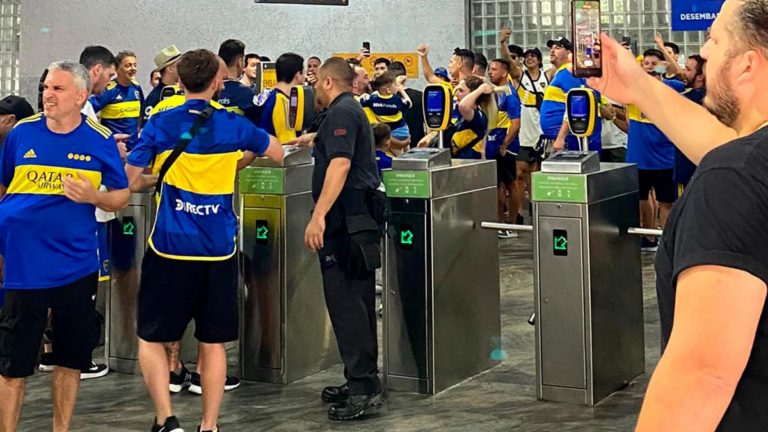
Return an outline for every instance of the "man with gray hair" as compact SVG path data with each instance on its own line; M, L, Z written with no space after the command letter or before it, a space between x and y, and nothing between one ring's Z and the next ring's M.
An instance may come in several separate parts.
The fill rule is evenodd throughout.
M89 92L90 78L84 66L74 62L56 62L49 66L43 89L43 112L18 122L7 138L0 154L0 225L0 250L6 261L5 284L6 302L0 317L0 431L17 430L25 386L25 379L33 374L42 337L50 308L56 337L53 343L55 368L53 374L53 431L68 431L79 386L81 370L90 366L92 349L97 345L100 330L93 317L95 313L91 297L97 286L98 268L95 207L114 212L126 206L130 195L126 174L110 131L81 113ZM100 183L108 187L107 191L98 191Z
M657 290L661 322L663 354L648 387L636 430L641 431L768 431L768 324L766 303L768 279L768 232L765 228L768 212L768 82L768 0L726 0L712 27L710 37L700 54L706 60L707 94L702 107L680 95L660 81L643 72L630 53L608 36L602 35L603 77L588 82L606 96L621 103L634 104L699 167L669 216L656 258Z

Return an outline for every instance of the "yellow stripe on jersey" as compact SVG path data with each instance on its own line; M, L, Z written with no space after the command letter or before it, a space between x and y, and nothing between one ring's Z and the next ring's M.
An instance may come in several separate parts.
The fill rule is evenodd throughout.
M181 95L177 94L166 98L153 107L149 114L149 118L150 117L160 112L162 112L178 107L182 105L186 102L186 98L182 93ZM210 103L214 108L219 109L223 109L224 107L216 101L211 100Z
M100 119L114 119L135 118L139 118L141 110L140 101L126 101L122 102L112 103L104 107L100 112Z
M364 106L363 110L370 124L374 124L379 122L375 114L371 108L365 107Z
M94 130L105 138L109 138L112 134L111 130L100 124L87 116L86 121L87 125L91 127Z
M535 93L530 92L521 85L518 89L518 95L520 99L523 106L530 107L536 107L536 97Z
M473 149L477 151L482 153L483 149L483 143L482 141L475 132L469 129L458 131L453 135L452 142L454 150L454 154L458 153L461 150L470 145L474 144Z
M166 174L165 182L183 190L198 194L211 195L218 195L233 194L234 188L237 162L244 156L240 150L236 152L213 154L198 154L182 153ZM162 166L159 154L153 166ZM163 152L163 161L167 158L171 151Z
M235 243L235 247L232 252L228 255L221 257L214 257L192 256L175 255L164 253L158 250L153 243L151 234L148 240L148 244L156 254L164 258L168 259L190 261L212 262L217 261L222 261L230 258L236 254L237 250L237 246ZM160 205L158 201L158 206Z
M227 112L231 112L241 116L245 116L243 115L245 114L243 110L236 106L229 106L231 107L226 107Z
M272 112L272 124L279 143L283 144L296 139L296 132L288 128L289 99L282 92L278 92Z
M652 121L645 116L639 109L639 108L633 105L627 105L627 116L628 120L643 123L652 123Z
M551 85L546 87L543 100L546 101L551 101L565 104L567 99L566 95L561 88Z
M94 188L98 188L101 183L101 173L97 171L84 170L80 169L40 165L20 165L15 168L13 179L7 190L7 194L26 194L49 195L63 195L63 178L70 176L79 179L78 174L85 176Z
M401 121L403 117L402 112L398 112L397 114L393 115L376 115L376 119L377 118L379 122L386 123L393 123Z
M17 122L14 126L15 127L16 127L22 124L27 123L35 122L41 120L42 118L43 113L42 112L33 115L29 117L23 119Z

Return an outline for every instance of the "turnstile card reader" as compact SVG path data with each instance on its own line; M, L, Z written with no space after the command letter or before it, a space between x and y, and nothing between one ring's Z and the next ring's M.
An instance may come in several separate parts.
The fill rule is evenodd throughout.
M300 132L309 128L312 123L314 115L314 92L312 86L296 86L291 89L289 97L288 129Z
M419 149L393 159L393 169L383 171L386 192L391 204L385 250L384 312L383 331L385 381L388 389L435 394L496 365L499 359L494 356L500 349L500 301L498 244L495 233L481 228L481 222L495 218L497 193L495 161L442 160L447 151Z
M568 92L566 99L566 115L571 133L580 138L586 138L592 135L597 121L599 121L597 111L598 106L594 91L587 88L574 88Z
M599 153L592 151L562 151L551 156L542 162L541 167L541 172L571 173L580 174L595 172L600 170Z
M308 376L339 362L339 356L325 305L318 258L304 245L304 232L310 218L312 208L311 183L313 167L310 148L285 147L285 160L279 164L264 158L257 159L240 173L240 232L243 284L241 309L240 369L242 378L246 380L286 384Z
M423 106L425 123L429 129L433 130L442 131L448 128L450 121L451 112L452 92L450 86L446 84L430 84L423 90Z
M536 320L536 358L537 398L543 400L595 405L645 371L644 330L640 248L636 237L627 234L628 229L639 223L637 166L626 164L602 164L598 171L573 174L573 165L566 159L549 159L549 172L533 173L532 196L534 216L534 293Z

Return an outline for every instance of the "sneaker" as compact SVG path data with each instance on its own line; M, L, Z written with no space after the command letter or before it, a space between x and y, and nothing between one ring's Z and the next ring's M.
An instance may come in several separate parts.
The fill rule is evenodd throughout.
M201 376L197 373L193 372L191 375L191 382L189 386L188 391L193 394L202 395ZM241 383L240 379L236 377L227 376L225 381L225 385L224 390L227 391L233 390L240 387Z
M197 428L197 432L219 432L221 431L219 427L218 428L218 424L214 430L202 430L200 425Z
M82 380L99 378L105 376L109 373L109 368L104 364L96 364L92 362L90 368L82 369L81 372L80 379Z
M191 382L191 374L187 368L182 365L181 371L178 375L174 372L170 372L169 391L172 393L177 393L181 392L184 388L189 386Z
M501 239L507 239L516 238L518 237L518 233L516 231L512 230L499 230L498 233L498 238Z
M658 248L658 240L651 241L646 238L647 237L642 237L641 244L641 250L645 252L656 252Z
M42 353L40 358L40 362L38 368L40 372L53 372L54 368L54 362L53 353Z
M150 432L184 432L175 416L167 417L163 426L156 423L157 419L153 422L153 426Z

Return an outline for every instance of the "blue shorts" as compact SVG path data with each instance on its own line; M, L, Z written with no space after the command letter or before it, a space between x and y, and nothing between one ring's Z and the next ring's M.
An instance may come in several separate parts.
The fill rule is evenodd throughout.
M503 143L507 133L507 129L497 128L489 132L485 147L485 153L486 159L496 159L499 155L499 150ZM507 149L507 152L516 155L520 152L520 142L518 138L515 138L510 144Z
M410 138L410 134L409 129L407 125L391 130L391 136L392 137L398 140L402 141L407 139Z

